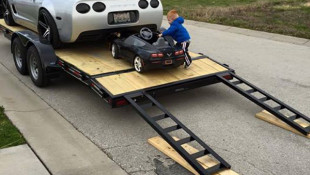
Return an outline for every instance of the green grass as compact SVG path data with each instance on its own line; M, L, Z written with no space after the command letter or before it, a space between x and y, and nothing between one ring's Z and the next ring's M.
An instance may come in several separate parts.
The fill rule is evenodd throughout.
M171 9L175 9L179 11L180 15L188 19L206 22L226 25L257 30L288 35L310 39L310 0L224 0L220 1L212 0L162 0L165 13Z
M20 145L25 143L25 141L23 137L16 128L16 127L12 125L12 124L9 120L5 115L4 113L4 109L1 105L0 108L0 149L6 148L8 147Z

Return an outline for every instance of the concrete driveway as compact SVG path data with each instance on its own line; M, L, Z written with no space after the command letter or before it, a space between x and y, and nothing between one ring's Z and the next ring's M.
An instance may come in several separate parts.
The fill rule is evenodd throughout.
M258 175L280 174L285 175L309 174L310 156L310 140L299 136L254 118L255 113L260 112L260 108L222 84L218 84L158 99L163 104L184 123L232 165L232 169L241 174ZM34 86L29 77L19 75L15 68L10 51L10 42L0 35L0 62L26 85L57 111L81 132L96 144L112 159L130 174L135 175L153 174L166 175L190 174L147 143L147 139L157 135L131 107L126 107L119 109L111 109L91 90L78 81L64 74L61 78L52 81L49 87L41 89ZM264 36L256 37L234 33L223 30L211 29L202 25L187 25L188 29L192 35L191 51L204 53L219 61L230 65L241 76L299 110L310 117L310 47L271 40Z

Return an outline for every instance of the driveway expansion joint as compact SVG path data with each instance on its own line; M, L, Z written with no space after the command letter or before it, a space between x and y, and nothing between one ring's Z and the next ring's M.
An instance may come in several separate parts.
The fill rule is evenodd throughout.
M5 113L15 112L18 113L30 113L37 112L46 111L52 109L51 107L47 107L49 108L45 108L33 110L12 110L8 109L10 110L5 110Z
M143 173L154 172L155 170L156 169L151 169L149 170L142 170L130 171L129 173L130 175L136 173L142 172Z

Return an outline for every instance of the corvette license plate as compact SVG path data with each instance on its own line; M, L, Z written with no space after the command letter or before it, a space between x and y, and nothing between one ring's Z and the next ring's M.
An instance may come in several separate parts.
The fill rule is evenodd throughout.
M130 15L130 13L128 12L122 12L120 13L114 13L113 15L114 19L114 23L116 24L125 23L131 22Z
M166 65L172 64L172 60L165 60L164 64L165 62L165 66Z

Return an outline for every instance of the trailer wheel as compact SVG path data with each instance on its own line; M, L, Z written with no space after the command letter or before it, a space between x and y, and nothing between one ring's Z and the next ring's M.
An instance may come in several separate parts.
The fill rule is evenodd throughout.
M141 73L145 71L145 70L142 58L141 58L138 56L137 55L134 59L133 64L134 67L137 72Z
M47 79L46 73L43 68L42 65L40 56L35 46L30 46L27 53L27 60L29 73L31 78L33 82L36 86L41 87L47 86L48 82L48 77Z
M58 48L60 48L62 45L61 40L60 42L57 26L53 18L47 10L43 9L39 12L38 26L37 27L39 35L39 36L41 39L45 39L49 41L55 49Z
M118 59L119 59L119 49L116 43L113 42L111 48L111 53L113 57L113 58Z
M27 63L27 55L26 49L22 44L19 38L17 36L13 41L12 45L13 57L16 68L19 72L19 73L23 75L27 75L28 74Z
M12 11L10 6L8 2L8 0L4 0L2 1L3 15L4 19L6 24L10 26L13 26L17 25L14 20L12 15Z

